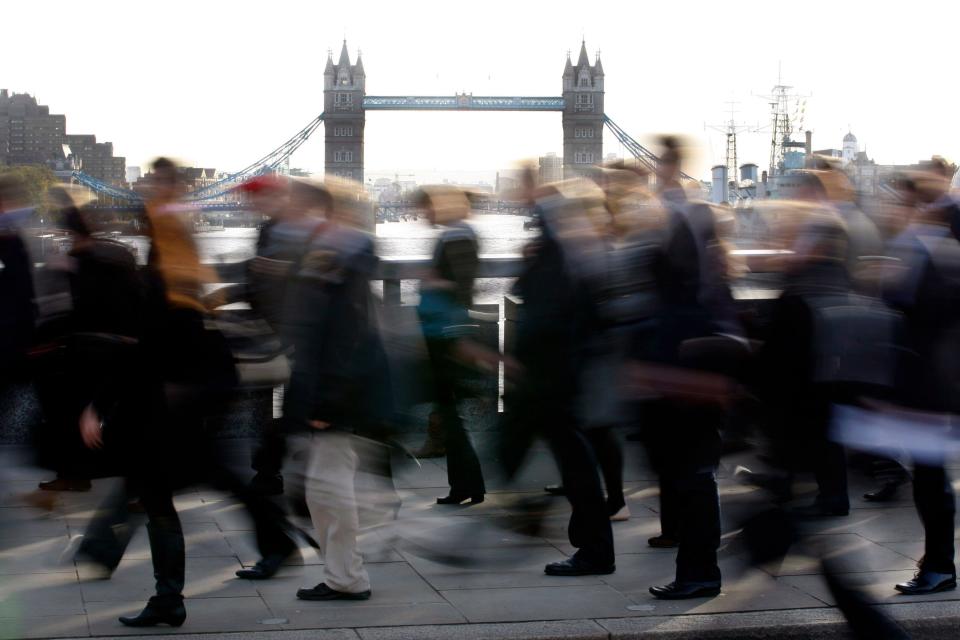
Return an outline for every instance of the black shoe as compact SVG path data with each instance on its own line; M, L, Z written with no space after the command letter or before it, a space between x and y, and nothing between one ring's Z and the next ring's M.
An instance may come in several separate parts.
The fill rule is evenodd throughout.
M252 479L250 483L250 487L261 495L268 496L282 495L284 491L284 484L282 475L278 474L263 474L258 472Z
M679 546L679 541L673 537L663 535L659 535L648 539L648 545L655 548L675 548Z
M186 617L186 611L183 603L160 605L152 597L140 614L135 617L120 616L119 620L123 625L131 627L151 627L164 624L179 628L184 622Z
M92 485L90 479L80 478L67 478L59 476L52 480L38 483L38 488L43 491L66 492L85 492L90 490Z
M553 576L573 576L596 575L606 575L614 573L615 569L615 564L605 565L597 565L579 560L575 555L565 560L548 564L545 568L545 574Z
M868 492L863 495L864 499L871 502L889 502L895 498L900 485L899 483L888 483L874 491Z
M484 494L472 495L459 495L451 493L451 494L445 497L439 498L436 501L438 505L460 505L469 500L468 504L473 505L482 503L486 500Z
M738 483L763 489L771 493L776 502L786 502L790 500L792 490L790 477L785 475L770 473L755 472L746 467L738 465L733 473L733 477Z
M549 494L553 496L566 496L567 493L565 487L562 485L548 485L544 487L544 491Z
M896 584L895 589L900 592L907 595L919 595L930 594L957 588L956 575L953 573L938 573L930 571L919 570L912 580L902 583Z
M371 596L371 591L368 590L356 593L350 593L333 590L324 583L321 583L314 587L307 589L299 589L296 594L297 599L315 601L338 600L368 600Z
M286 555L276 554L260 559L253 567L238 570L234 573L238 578L254 580L265 580L274 576L289 556L289 554Z
M708 597L714 597L720 594L721 590L721 586L719 581L713 582L684 582L676 581L663 586L653 586L649 588L650 593L656 598L674 600Z

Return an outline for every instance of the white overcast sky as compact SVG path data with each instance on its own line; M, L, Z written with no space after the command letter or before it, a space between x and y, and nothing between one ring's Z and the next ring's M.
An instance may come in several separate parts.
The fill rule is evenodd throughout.
M724 136L704 128L729 119L727 101L738 100L738 120L765 126L769 120L769 106L756 95L768 94L782 64L783 79L808 97L804 127L814 130L814 148L839 147L849 125L871 157L882 163L909 162L938 153L960 160L956 32L960 26L960 2L949 0L898 2L879 0L625 2L493 0L426 2L168 0L4 2L0 43L0 87L33 94L54 112L66 114L68 133L94 133L136 166L161 153L200 166L237 170L280 144L322 111L322 73L329 48L337 55L345 35L353 58L362 49L369 95L449 95L463 90L479 95L559 95L566 50L576 55L583 35L592 57L599 48L606 74L606 113L643 144L662 131L688 134L699 144L699 156L690 172L702 176L724 156ZM509 167L516 160L562 149L559 113L418 113L374 112L367 116L366 161L367 173L486 172ZM740 161L767 167L770 133L740 134ZM323 169L322 130L293 156L292 164L315 171ZM605 139L605 152L624 152L613 138Z

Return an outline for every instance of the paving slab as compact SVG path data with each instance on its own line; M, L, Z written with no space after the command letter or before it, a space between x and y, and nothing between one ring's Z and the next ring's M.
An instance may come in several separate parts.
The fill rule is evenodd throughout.
M554 620L608 617L618 617L632 614L629 608L634 603L608 585L573 585L566 583L564 578L557 577L557 586L545 587L447 590L440 593L471 622L501 622L539 620Z
M267 607L261 598L255 597L229 597L194 600L188 598L185 602L187 617L185 624L180 628L158 627L148 629L127 627L118 622L118 617L137 615L142 609L146 600L134 600L122 602L94 602L86 604L91 636L140 636L160 634L177 634L259 630L268 627L260 621L272 621L276 616ZM279 628L280 624L271 624L269 628Z

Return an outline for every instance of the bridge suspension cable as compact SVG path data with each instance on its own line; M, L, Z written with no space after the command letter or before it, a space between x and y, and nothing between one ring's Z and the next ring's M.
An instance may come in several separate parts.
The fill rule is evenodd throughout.
M272 171L295 152L316 130L324 120L323 112L293 136L269 153L250 164L240 171L231 174L211 184L188 193L185 198L190 201L204 201L223 195L237 184L251 177ZM71 176L81 184L102 195L126 202L142 202L141 195L131 190L117 188L81 171L74 171Z
M655 171L659 163L659 158L631 137L608 116L604 113L604 123L625 148L651 172ZM696 181L693 177L681 171L680 175L684 179Z
M222 195L231 189L238 183L250 178L273 170L281 163L292 155L316 130L324 120L324 113L321 113L306 126L274 150L237 172L229 175L216 182L187 194L187 199L192 201L207 200Z

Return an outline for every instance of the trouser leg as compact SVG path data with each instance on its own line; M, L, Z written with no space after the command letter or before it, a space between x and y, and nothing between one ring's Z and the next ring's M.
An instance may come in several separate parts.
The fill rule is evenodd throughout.
M930 466L917 464L914 469L914 499L925 532L925 553L920 565L923 569L939 573L955 573L954 556L954 537L955 495L943 465Z
M571 545L577 548L576 556L588 563L606 566L614 564L614 548L612 530L604 498L596 460L587 438L582 432L574 428L554 425L554 431L551 435L551 443L559 465L562 479L572 510L568 532Z
M824 440L820 449L815 468L815 475L819 491L818 501L825 507L844 510L849 508L849 503L846 456L845 451L842 445Z
M442 424L447 461L448 480L451 495L470 496L484 495L485 487L480 461L459 415L455 404L438 407Z
M370 590L370 582L357 546L357 538L359 531L359 520L354 487L358 458L351 441L353 436L337 432L316 433L309 437L309 455L306 473L306 501L317 536L320 552L324 559L324 582L332 589L343 592L354 593Z
M254 524L255 535L259 553L264 558L272 556L287 556L296 549L296 545L288 533L286 517L280 506L246 483L217 456L210 460L210 480L216 488L232 493L240 500Z
M623 455L621 446L611 428L594 428L587 432L588 438L592 446L600 468L606 490L608 507L614 511L625 505L625 500L623 490Z
M717 562L717 551L720 545L721 535L719 493L714 469L694 469L677 473L675 484L677 493L680 521L679 547L677 557L677 581L719 581L721 577Z
M272 419L265 426L256 450L252 459L252 468L260 474L267 476L276 476L281 474L283 459L286 452L286 442L280 419Z
M447 460L448 481L451 495L466 496L484 495L485 488L480 461L466 431L458 410L457 383L458 370L450 361L449 355L450 345L445 341L432 341L428 341L428 351L434 374L434 388L436 396L436 409L442 430Z
M127 480L122 485L113 490L99 507L95 515L86 528L78 553L112 570L118 566L136 529L144 519L143 515L130 513L128 505L132 493Z
M174 506L172 493L169 489L158 487L149 487L144 489L142 499L148 520L147 527L156 585L156 597L151 599L163 603L174 603L182 601L185 581L185 547L182 527Z

